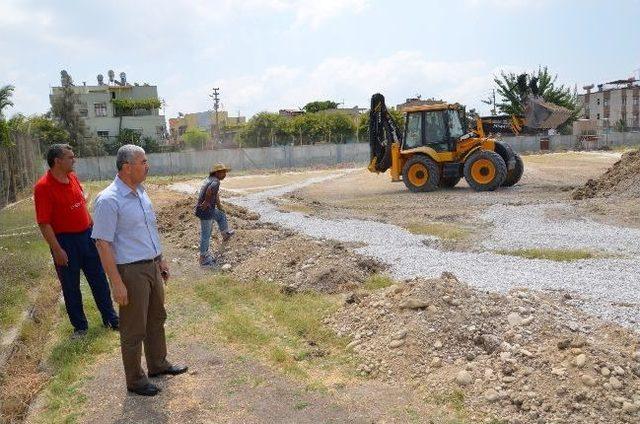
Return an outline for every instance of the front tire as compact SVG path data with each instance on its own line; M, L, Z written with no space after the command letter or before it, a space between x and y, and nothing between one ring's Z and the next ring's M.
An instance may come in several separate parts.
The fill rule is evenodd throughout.
M492 191L498 188L505 181L507 174L507 168L505 163L500 155L492 151L484 150L480 150L469 157L465 163L464 168L464 175L467 182L475 191Z
M413 192L427 192L437 190L440 180L440 167L430 158L423 155L414 155L404 165L402 173L403 182L408 189Z
M514 153L515 159L515 165L512 170L508 171L506 178L502 185L504 187L510 187L516 184L521 178L523 174L524 170L524 165L520 155Z

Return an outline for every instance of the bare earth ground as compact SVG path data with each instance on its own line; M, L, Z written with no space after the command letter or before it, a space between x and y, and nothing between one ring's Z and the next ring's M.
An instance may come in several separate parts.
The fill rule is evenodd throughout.
M226 204L231 225L238 233L218 251L225 271L209 272L196 266L199 227L191 211L194 197L179 191L193 192L199 182L191 181L172 186L173 192L162 186L151 186L167 256L171 258L173 277L167 289L169 359L190 365L190 374L157 380L164 392L150 400L126 394L118 350L100 357L79 389L87 399L79 421L96 423L125 422L298 422L569 423L597 423L638 422L640 406L640 341L637 333L583 314L567 303L570 295L514 291L505 295L474 290L452 275L368 286L386 267L353 252L355 245L315 239L259 220L254 212ZM569 153L525 157L525 176L516 188L489 193L474 193L463 183L452 190L426 194L410 194L402 184L358 170L338 179L327 180L272 200L280 210L330 218L358 218L385 222L405 227L427 223L446 228L449 243L443 247L463 251L476 249L488 230L478 217L494 204L529 205L566 202L576 206L573 213L611 224L640 228L636 200L593 199L577 202L570 200L570 191L603 172L620 157L609 153ZM284 293L317 292L336 303L336 309L323 323L349 342L345 351L354 364L330 365L309 359L295 359L307 377L292 374L253 351L221 339L214 328L221 318L196 292L212 275L224 275L236 284L250 285L259 280L279 285ZM239 196L331 174L331 170L317 172L228 178L223 184L226 196ZM318 354L322 358L339 357L338 347ZM38 410L34 410L29 421L38 422ZM307 340L312 352L318 351L313 340Z

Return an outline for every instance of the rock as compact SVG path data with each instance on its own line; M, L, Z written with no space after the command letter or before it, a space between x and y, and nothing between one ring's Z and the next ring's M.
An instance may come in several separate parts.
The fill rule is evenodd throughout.
M597 382L595 378L590 375L586 374L585 374L581 376L581 381L584 385L588 387L592 387L596 386Z
M442 359L439 357L435 357L431 360L430 365L430 366L434 368L438 368L442 366Z
M533 357L533 354L527 350L525 349L521 349L520 352L523 356L530 358Z
M606 367L602 367L600 370L601 375L608 377L610 374L610 370Z
M564 350L568 349L571 345L571 339L565 339L559 342L558 342L557 346L559 350Z
M551 374L561 377L565 375L566 373L566 369L561 367L557 368L554 368L551 370Z
M504 383L513 383L516 379L515 377L511 376L505 376L500 380Z
M501 344L501 340L497 336L490 334L483 334L480 339L482 346L487 353L491 354L499 348Z
M615 374L620 376L625 375L625 371L622 367L618 366L615 366L613 370L614 374Z
M575 367L582 368L585 366L586 362L586 355L582 353L581 352L574 360Z
M639 351L635 351L632 355L632 359L634 359L636 361L640 362L640 349Z
M633 404L629 402L623 402L622 409L624 412L629 413L634 413L639 411L640 409L640 405L636 404Z
M462 386L466 386L471 384L473 381L471 374L467 371L465 370L461 370L463 371L458 372L455 379L456 383Z
M487 380L493 380L495 376L495 375L492 369L488 368L484 371L484 378Z
M231 270L232 266L231 264L227 263L225 264L223 264L221 268L223 271L227 271Z
M492 403L498 400L499 399L499 395L497 391L493 389L488 389L484 394L485 399L489 402Z
M428 302L425 301L420 299L414 298L408 298L401 302L400 307L402 309L423 309L428 307L429 306Z
M389 344L389 348L394 349L399 347L405 344L405 340L403 339L399 339L401 340L392 340Z
M407 335L407 330L402 330L392 335L392 340L397 340L404 339Z
M430 305L427 307L427 311L431 314L434 314L438 312L438 308L434 305Z
M640 363L639 365L635 365L631 366L631 371L635 376L640 377Z
M612 377L609 379L609 383L613 389L617 390L622 388L623 386L621 382L616 377Z
M439 340L436 340L433 347L436 349L439 349L443 347L443 343Z
M522 319L521 324L521 325L525 326L531 324L529 323L533 322L534 318L533 316L529 316L529 317Z
M518 326L522 324L522 317L517 312L513 312L509 314L508 313L507 320L510 326Z

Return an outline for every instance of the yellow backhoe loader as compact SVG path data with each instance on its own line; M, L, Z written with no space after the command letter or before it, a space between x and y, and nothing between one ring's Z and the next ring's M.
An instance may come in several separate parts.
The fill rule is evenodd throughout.
M509 145L484 136L483 122L479 120L476 130L468 130L464 106L446 103L405 108L405 127L402 135L390 117L381 94L373 94L371 102L369 129L371 159L368 169L372 172L380 173L390 170L392 181L403 181L407 188L414 192L424 192L453 187L464 177L470 187L478 191L491 191L501 187L511 187L519 181L524 171L522 159ZM525 118L514 118L520 126L526 125L535 128L544 128L550 125L559 125L567 120L571 114L569 110L545 103L536 98L532 98L525 109Z

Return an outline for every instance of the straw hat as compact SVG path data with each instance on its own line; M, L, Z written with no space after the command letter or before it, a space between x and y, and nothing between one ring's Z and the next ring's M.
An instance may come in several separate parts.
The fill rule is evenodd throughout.
M213 173L217 172L218 171L231 171L231 168L226 167L223 163L218 163L214 165L210 172Z

